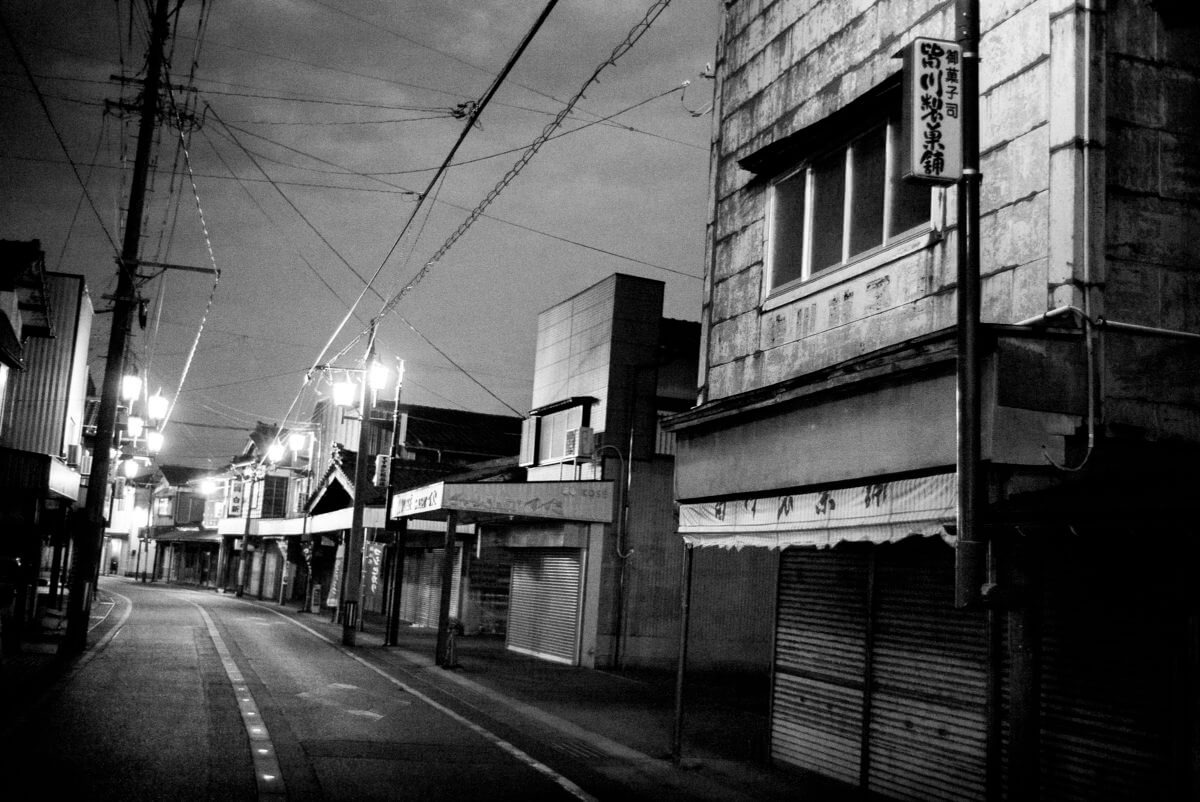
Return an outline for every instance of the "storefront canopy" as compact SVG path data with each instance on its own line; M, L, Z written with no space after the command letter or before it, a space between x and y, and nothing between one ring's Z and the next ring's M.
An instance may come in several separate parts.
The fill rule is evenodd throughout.
M460 521L470 521L525 518L602 523L611 523L613 502L613 483L609 481L565 481L561 482L481 482L469 483L437 482L397 494L393 497L389 518L424 518L443 519L451 512L458 512Z
M196 528L178 528L156 534L154 540L161 542L204 543L220 544L222 534L213 530L204 530Z
M831 547L842 542L894 542L913 535L937 536L953 546L954 538L946 528L955 524L957 505L956 474L948 473L823 491L680 505L679 532L689 545L740 549L747 546L780 549L792 546Z

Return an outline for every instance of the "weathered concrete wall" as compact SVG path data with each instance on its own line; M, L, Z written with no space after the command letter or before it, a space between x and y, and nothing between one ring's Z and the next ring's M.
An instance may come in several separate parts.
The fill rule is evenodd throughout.
M916 36L954 38L954 3L931 0L796 0L762 1L733 3L725 21L725 38L719 51L720 91L711 264L705 398L713 400L771 384L953 324L955 279L953 218L954 190L936 191L935 234L914 248L892 249L867 270L846 270L846 280L825 277L781 300L769 298L764 287L764 249L767 182L740 169L736 160L830 115L901 69L895 53ZM1050 150L1051 24L1057 0L1011 0L985 4L982 14L981 120L983 314L986 322L1013 322L1047 310L1049 301L1051 203Z
M1196 28L1167 27L1149 0L1108 3L1107 48L1107 138L1104 154L1107 169L1103 314L1111 320L1200 334L1200 56ZM1104 336L1104 422L1153 437L1181 437L1200 441L1200 344L1172 338L1109 333Z

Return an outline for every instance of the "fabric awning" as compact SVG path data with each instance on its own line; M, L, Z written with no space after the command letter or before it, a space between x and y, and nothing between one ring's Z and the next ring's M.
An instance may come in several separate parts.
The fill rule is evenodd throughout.
M950 473L813 492L680 505L679 531L686 543L693 546L726 548L761 547L780 549L792 546L831 547L843 542L894 542L913 535L936 536L954 546L955 538L946 528L955 524L957 509L957 474Z

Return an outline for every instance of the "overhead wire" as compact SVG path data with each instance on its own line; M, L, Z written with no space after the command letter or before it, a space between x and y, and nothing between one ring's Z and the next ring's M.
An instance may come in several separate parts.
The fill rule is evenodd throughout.
M113 251L114 256L119 254L119 249L113 236L106 225L87 187L87 183L80 174L63 137L51 114L45 98L44 98L21 48L1 8L0 10L0 23L18 61L37 97L43 113L87 200L89 205Z
M615 64L617 60L631 49L669 4L671 0L656 0L643 17L630 31L625 38L583 83L581 87L550 124L544 128L542 134L530 144L517 161L460 225L446 240L439 249L404 287L384 304L377 317L381 318L393 309L415 287L466 232L486 209L516 177L561 124L573 107L583 96L585 91L595 82L606 67Z

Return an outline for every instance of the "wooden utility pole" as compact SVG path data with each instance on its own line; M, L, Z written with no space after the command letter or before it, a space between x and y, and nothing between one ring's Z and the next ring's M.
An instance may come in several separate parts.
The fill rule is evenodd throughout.
M116 426L117 409L135 289L134 279L137 266L147 178L157 118L164 46L169 35L168 0L156 0L154 13L150 21L150 41L141 104L141 115L122 250L118 264L118 279L85 507L86 522L77 532L67 614L67 631L60 648L66 654L81 653L87 646L87 631L98 561L103 542L105 523L103 508L112 460L111 453Z

